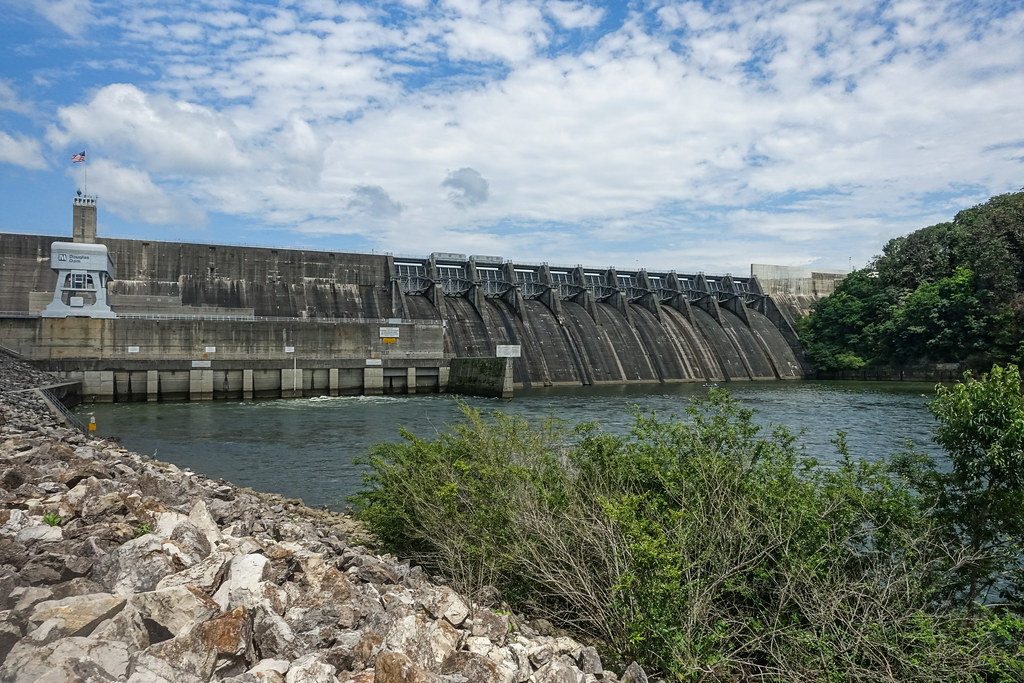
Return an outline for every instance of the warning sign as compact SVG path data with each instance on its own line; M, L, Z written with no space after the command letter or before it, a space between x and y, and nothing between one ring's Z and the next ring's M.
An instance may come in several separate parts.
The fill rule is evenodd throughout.
M393 344L397 343L397 338L393 337L382 337L381 339L382 343L387 344Z

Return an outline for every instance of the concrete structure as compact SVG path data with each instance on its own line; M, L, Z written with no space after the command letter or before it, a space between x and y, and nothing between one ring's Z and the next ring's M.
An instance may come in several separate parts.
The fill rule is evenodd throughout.
M451 359L448 387L448 393L499 398L511 398L513 394L513 381L512 358L496 358L455 358Z
M39 364L81 374L85 394L119 401L309 395L321 393L404 393L446 390L452 358L495 358L500 348L518 347L520 356L506 359L514 385L794 379L807 374L801 347L784 313L761 288L758 278L513 263L496 256L437 253L421 258L94 238L107 248L120 276L108 285L108 302L117 319L37 318L54 296L51 244L60 238L0 233L0 344ZM76 199L75 221L82 217L95 219L95 205L79 207Z
M69 317L116 318L107 301L107 285L114 276L115 271L106 246L99 244L55 242L51 246L51 268L58 272L52 302L40 313L44 317Z
M79 195L73 199L73 241L80 243L95 243L97 236L97 202L96 197Z
M845 270L813 269L796 267L761 264L751 264L751 277L757 279L765 294L771 297L791 326L796 316L808 314L814 302L833 293L837 284L851 271Z

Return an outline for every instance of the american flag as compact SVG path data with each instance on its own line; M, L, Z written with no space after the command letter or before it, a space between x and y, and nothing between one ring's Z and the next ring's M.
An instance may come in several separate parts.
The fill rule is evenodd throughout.
M71 160L73 163L84 162L86 161L86 153L87 152L83 151L77 154L73 154L71 157Z

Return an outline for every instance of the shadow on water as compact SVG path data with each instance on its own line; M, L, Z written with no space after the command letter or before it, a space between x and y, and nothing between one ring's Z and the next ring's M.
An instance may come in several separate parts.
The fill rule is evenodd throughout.
M429 439L459 419L457 401L446 394L393 397L327 397L239 402L93 404L79 406L75 412L81 416L95 415L100 436L116 436L124 447L215 478L223 478L236 484L303 499L309 505L339 509L361 483L362 468L352 462L377 442L397 440L399 427L405 427L418 436ZM801 382L737 382L722 385L731 395L757 411L756 420L763 425L781 424L805 432L800 440L808 454L826 462L835 458L832 440L838 430L845 430L853 457L882 458L901 448L907 437L918 447L937 453L931 441L934 420L925 407L935 388L931 383ZM597 421L606 432L623 433L632 425L631 406L665 415L682 415L689 399L707 395L708 389L696 383L624 385L519 390L513 400L468 398L467 403L485 411L497 409L534 421L553 416L572 422Z

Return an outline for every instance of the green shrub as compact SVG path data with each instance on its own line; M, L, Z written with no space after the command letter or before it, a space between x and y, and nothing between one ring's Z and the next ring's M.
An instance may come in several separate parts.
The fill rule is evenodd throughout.
M472 595L487 583L498 587L513 608L550 619L613 652L676 680L756 678L766 680L968 680L981 675L1012 680L1021 625L1010 617L952 609L938 599L948 565L931 522L912 493L882 465L853 461L840 434L840 463L828 469L803 456L792 434L780 427L763 436L749 411L722 392L712 391L707 401L694 401L682 421L637 413L629 436L610 436L591 424L571 429L551 419L533 430L520 418L495 413L488 419L463 405L464 422L430 442L403 431L403 442L375 446L363 490L356 498L361 516L387 547L448 578L457 589Z

